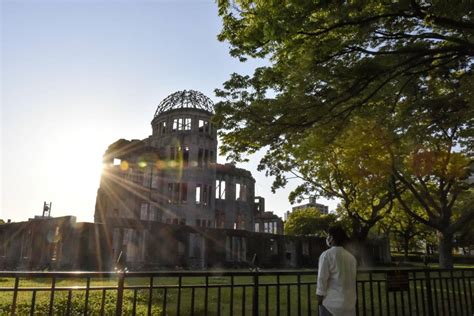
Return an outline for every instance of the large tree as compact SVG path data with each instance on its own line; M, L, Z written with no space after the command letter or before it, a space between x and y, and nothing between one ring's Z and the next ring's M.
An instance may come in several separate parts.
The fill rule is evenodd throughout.
M405 212L398 202L395 202L393 208L390 213L379 222L377 226L384 234L390 236L392 241L396 244L399 249L403 249L405 261L408 261L408 256L410 249L419 248L424 243L426 244L432 237L434 230L429 228L418 221L413 220L412 216ZM418 204L413 201L411 209L414 212L422 216L423 211L419 208ZM409 196L411 194L404 194Z
M284 225L285 234L290 235L294 235L301 236L310 235L322 237L329 227L336 222L336 216L332 214L323 214L315 208L307 208L305 209L295 210L291 212L287 220Z
M390 211L394 194L392 184L390 157L387 151L381 150L390 140L387 134L372 121L362 121L357 118L353 118L350 123L350 127L339 134L337 138L328 141L324 136L324 132L318 133L309 133L297 143L287 144L278 153L261 161L260 167L267 169L268 173L275 176L274 189L286 184L285 172L297 177L304 181L290 195L291 201L299 197L315 193L327 198L336 198L340 200L340 209L344 211L351 223L350 227L351 239L358 242L365 242L370 229L386 214Z
M216 94L225 100L217 105L216 120L225 130L220 134L224 142L223 151L233 158L239 159L243 153L252 153L262 148L268 150L261 167L269 167L271 159L296 144L304 143L309 135L322 135L329 144L351 126L354 118L374 120L393 135L393 143L385 148L392 153L394 187L425 197L424 185L409 166L409 161L422 152L433 151L432 142L445 132L456 133L447 155L464 150L461 160L472 155L473 91L472 71L474 51L473 5L469 2L423 1L373 2L343 1L235 1L223 0L218 2L220 15L225 23L218 39L231 43L231 54L243 60L249 57L269 59L269 66L258 68L252 76L233 75ZM471 218L474 209L467 209L453 227L453 210L457 196L462 193L461 175L457 173L448 186L432 177L429 187L438 185L438 194L431 197L444 203L447 196L446 212L437 219L428 219L434 208L426 208L428 217L414 217L450 238L452 229L458 229ZM276 167L268 169L273 176L280 165L275 162ZM276 180L284 184L286 180L281 174ZM450 266L450 260L442 261L442 266ZM450 252L448 241L443 252ZM295 158L291 151L286 158ZM443 224L433 224L439 219ZM439 116L430 114L443 113Z

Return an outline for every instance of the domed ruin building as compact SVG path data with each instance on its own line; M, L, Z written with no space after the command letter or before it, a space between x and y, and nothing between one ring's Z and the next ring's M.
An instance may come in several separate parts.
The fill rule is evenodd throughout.
M202 93L192 90L174 92L158 105L152 122L152 135L142 140L130 140L120 139L110 145L104 155L104 168L98 192L95 213L95 222L105 224L111 220L126 219L160 222L170 224L204 227L235 229L254 231L254 225L256 212L254 187L255 181L250 172L236 167L230 164L217 164L217 132L211 121L213 114L213 102Z

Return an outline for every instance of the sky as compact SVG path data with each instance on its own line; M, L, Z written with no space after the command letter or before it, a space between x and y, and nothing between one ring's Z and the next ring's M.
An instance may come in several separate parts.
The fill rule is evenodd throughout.
M45 1L41 0L1 0L0 83L1 87L0 130L0 190L1 220L21 221L42 213L43 201L52 202L52 216L75 215L79 221L93 221L96 193L99 185L103 154L108 145L119 139L142 139L151 134L151 120L160 101L173 92L188 89L198 90L217 102L214 89L221 87L231 73L251 74L255 68L266 63L261 60L242 63L229 55L229 44L216 41L222 25L214 1L187 0L160 1L66 0ZM291 209L287 195L296 182L290 182L288 187L273 194L270 189L272 180L256 170L259 154L250 157L250 163L237 165L251 171L256 181L255 194L266 198L266 209L283 217L284 212ZM317 200L335 209L337 202ZM220 156L217 162L224 163L226 157Z

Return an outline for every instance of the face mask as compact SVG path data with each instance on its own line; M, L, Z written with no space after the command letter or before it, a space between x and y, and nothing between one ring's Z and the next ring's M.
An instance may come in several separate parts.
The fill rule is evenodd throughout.
M329 235L326 239L326 243L328 247L332 247L333 238L330 236Z

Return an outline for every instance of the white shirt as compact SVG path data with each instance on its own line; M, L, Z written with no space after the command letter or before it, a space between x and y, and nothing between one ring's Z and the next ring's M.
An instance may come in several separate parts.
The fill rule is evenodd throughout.
M353 255L342 247L334 246L322 253L319 259L317 286L316 294L324 297L323 304L333 316L349 316L356 315L356 311L355 307L356 301L356 286L357 262Z

